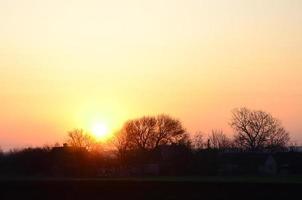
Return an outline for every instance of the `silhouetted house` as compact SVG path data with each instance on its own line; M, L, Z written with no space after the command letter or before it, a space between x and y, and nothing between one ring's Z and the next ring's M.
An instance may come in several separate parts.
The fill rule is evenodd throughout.
M225 175L273 175L277 173L278 172L278 168L276 160L274 158L271 154L265 153L224 153L220 155L219 164L219 173Z
M289 152L297 152L301 153L302 151L302 146L291 146L287 149L289 149Z
M87 149L84 147L75 147L77 148L69 146L65 143L64 142L63 146L57 146L52 148L51 151L54 153L60 154L64 153L77 152L87 152Z
M274 155L275 158L277 163L278 163L278 173L282 175L298 174L302 174L302 153L298 152L279 152Z

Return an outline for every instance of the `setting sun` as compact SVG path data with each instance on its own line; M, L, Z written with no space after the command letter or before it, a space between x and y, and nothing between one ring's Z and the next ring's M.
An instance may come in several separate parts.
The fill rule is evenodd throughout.
M104 123L97 123L93 125L92 129L92 133L94 137L98 140L106 140L110 135L108 128Z

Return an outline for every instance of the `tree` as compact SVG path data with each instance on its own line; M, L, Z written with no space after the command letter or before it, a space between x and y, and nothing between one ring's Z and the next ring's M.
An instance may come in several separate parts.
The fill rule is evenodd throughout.
M155 139L154 149L155 147L156 149L159 145L170 144L176 144L180 143L183 144L187 144L188 142L188 137L186 133L185 135L185 130L182 126L181 122L178 120L170 117L170 116L161 114L163 115L158 115L156 118L156 127L154 135Z
M220 149L218 150L230 148L233 146L233 143L231 139L225 135L223 131L221 130L212 130L211 134L206 137L200 132L196 134L192 140L192 145L194 149L202 149L206 148L211 149Z
M75 148L84 148L88 150L92 150L96 144L96 142L94 138L91 135L87 133L85 133L83 129L75 129L73 130L68 132L68 137L67 144L72 147Z
M137 119L131 120L125 123L122 129L117 135L115 144L119 145L118 149L121 150L133 149L148 150L152 150L157 148L158 146L168 144L176 144L181 143L185 144L188 140L184 129L181 124L181 122L167 115L159 115L157 116L145 116Z
M263 111L251 110L244 108L235 109L232 114L232 119L230 123L231 126L235 132L235 141L238 146L244 149L253 150L261 150L267 148L282 148L286 146L289 141L289 134L284 128L279 120L275 118L270 114Z
M212 130L212 131L208 138L208 148L219 149L226 149L232 147L232 143L231 139L230 139L226 136L222 130Z
M124 158L123 156L124 156L126 152L129 148L128 136L124 129L122 129L122 130L115 133L113 139L112 137L111 143L117 150L118 155L121 160L125 159Z
M154 148L153 146L155 143L155 136L156 122L156 118L147 116L137 119L128 121L124 126L122 132L125 136L128 143L128 147L132 148L133 149L140 149L145 150Z
M192 147L197 150L199 150L203 149L206 145L206 144L203 133L201 132L199 132L195 134L192 139Z

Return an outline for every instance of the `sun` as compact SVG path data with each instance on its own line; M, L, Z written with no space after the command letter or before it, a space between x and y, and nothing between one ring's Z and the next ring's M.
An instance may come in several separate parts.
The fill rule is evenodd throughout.
M104 123L97 123L92 126L92 133L97 140L102 140L102 141L107 139L110 136L108 128Z

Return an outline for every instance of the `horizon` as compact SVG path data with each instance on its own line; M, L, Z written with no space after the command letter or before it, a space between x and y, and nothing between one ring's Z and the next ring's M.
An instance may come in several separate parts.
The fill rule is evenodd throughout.
M5 150L30 146L52 145L57 142L63 143L68 131L78 127L92 132L96 135L102 136L107 132L115 132L128 120L137 118L145 115L168 114L180 120L189 133L193 134L200 131L206 134L213 129L223 129L230 137L233 131L228 124L231 118L231 111L236 108L245 107L255 110L264 110L280 120L295 142L302 143L302 58L302 1L296 0L291 1L273 0L262 1L248 0L243 2L238 0L164 1L145 1L137 0L108 2L92 0L62 1L55 0L33 1L0 0L0 41L1 45L0 52L0 147Z

